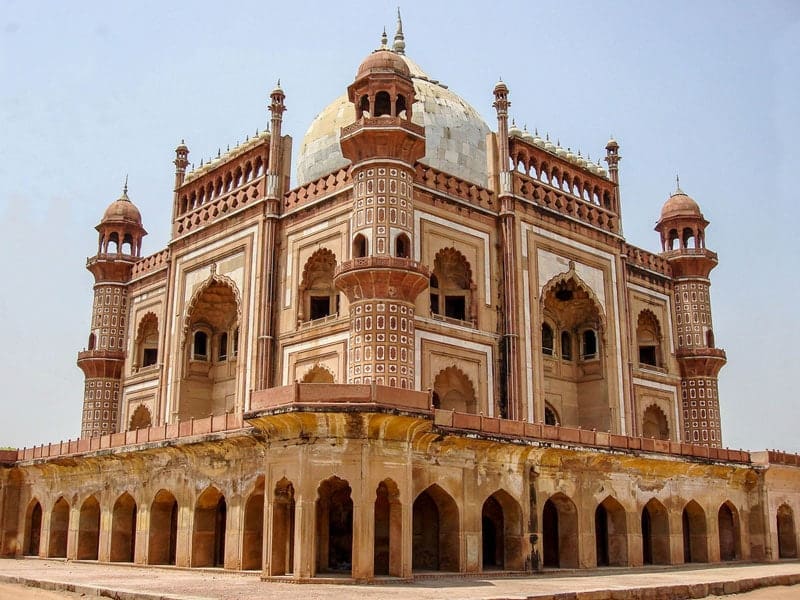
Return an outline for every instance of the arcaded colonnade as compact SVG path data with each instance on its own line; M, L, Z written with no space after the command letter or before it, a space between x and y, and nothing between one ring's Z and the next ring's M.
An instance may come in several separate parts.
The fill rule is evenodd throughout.
M795 516L797 498L763 497L757 478L765 476L751 465L674 461L670 456L605 453L574 448L545 448L436 433L430 421L404 416L369 413L291 413L255 420L260 434L248 429L213 439L198 438L181 444L99 454L76 461L29 462L4 471L3 550L5 554L144 564L260 570L264 576L303 579L332 576L365 579L387 576L407 578L423 572L474 572L725 561L742 559L765 560L796 557L798 544ZM16 508L7 500L16 493Z

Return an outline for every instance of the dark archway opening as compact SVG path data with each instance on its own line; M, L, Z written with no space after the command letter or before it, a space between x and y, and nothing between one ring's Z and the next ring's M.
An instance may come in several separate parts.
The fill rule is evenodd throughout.
M317 572L352 572L353 518L353 502L351 496L351 488L347 481L334 476L321 484L318 490L319 494L316 505L317 529Z

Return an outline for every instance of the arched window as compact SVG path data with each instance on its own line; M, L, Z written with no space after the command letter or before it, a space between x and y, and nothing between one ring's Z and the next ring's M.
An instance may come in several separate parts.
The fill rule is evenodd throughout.
M208 360L208 334L203 331L195 331L193 338L192 357L193 360L197 360L204 361Z
M231 352L234 359L238 356L239 338L239 334L240 332L239 327L235 327L233 334L233 342Z
M366 237L362 234L358 234L353 238L352 251L352 258L362 258L367 256L368 252L368 245Z
M469 377L456 367L448 367L438 373L434 382L434 407L443 409L475 414L478 412L478 402L473 384Z
M218 335L217 350L217 360L221 362L227 360L228 354L228 336L227 332L223 332Z
M370 116L369 105L369 96L365 95L361 97L359 104L359 109L361 113L359 116L359 118L363 116L368 117Z
M385 91L379 91L375 97L375 117L386 116L391 116L391 102L389 93Z
M561 346L561 353L562 359L567 361L571 361L573 357L572 346L572 338L569 332L565 331L562 331L560 340Z
M546 404L544 410L545 424L553 426L558 425L560 421L556 411L550 405Z
M582 348L581 359L587 360L597 358L598 350L597 335L595 331L591 329L586 329L582 335Z
M152 313L147 313L142 319L139 324L136 341L137 345L137 357L139 366L143 368L156 365L158 361L158 318Z
M659 322L655 315L650 310L643 310L639 315L637 325L637 338L639 361L639 365L647 365L657 367L662 366L661 351L661 334Z
M408 236L404 233L398 235L395 241L395 253L396 257L403 258L410 258L410 241Z
M554 336L552 327L547 323L542 323L541 330L542 353L549 356L552 356L554 352Z
M470 265L464 256L453 248L445 248L437 253L434 262L434 268L430 289L432 314L443 316L461 321L471 321L475 325L474 305L472 299L472 278Z
M406 100L403 95L398 95L396 102L396 114L398 117L407 118L407 114L403 114L407 111Z
M302 304L299 308L298 321L312 321L338 313L338 294L333 283L334 272L336 265L336 256L326 248L320 248L308 260L304 268L300 291Z

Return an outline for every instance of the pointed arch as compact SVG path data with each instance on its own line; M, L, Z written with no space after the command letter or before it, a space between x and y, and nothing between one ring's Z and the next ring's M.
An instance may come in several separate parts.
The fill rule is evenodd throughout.
M548 307L547 302L549 298L555 298L562 302L573 300L573 297L567 297L568 292L574 296L576 291L586 295L590 301L597 313L598 326L604 328L606 321L602 304L592 289L576 272L573 263L570 263L570 268L566 271L552 277L542 288L540 296L540 306L543 311L547 311Z
M778 545L778 556L780 559L797 558L797 542L793 512L792 508L788 504L784 503L778 507L776 514Z
M662 342L662 333L659 321L655 314L650 309L645 309L639 312L637 319L637 331L636 329L638 352L638 360L640 365L659 367L663 367Z
M133 562L135 557L137 510L137 505L134 498L126 491L116 501L113 507L110 555L110 562Z
M570 497L563 493L559 492L547 499L543 507L542 522L543 548L543 563L545 567L558 568L576 568L580 567L579 558L579 531L577 507Z
M456 572L460 570L460 557L459 534L460 528L458 507L454 499L439 484L432 484L418 495L413 503L412 516L412 569L417 570L427 570Z
M179 420L207 417L232 411L237 404L238 379L241 375L228 358L227 341L232 333L234 338L241 322L241 302L238 289L230 278L217 274L212 264L212 275L202 283L192 296L184 320L184 342L185 357L181 365L182 371L177 407Z
M326 367L320 364L316 364L307 370L302 379L301 383L335 383L335 378L333 373Z
M78 541L78 545L76 557L79 560L97 560L98 556L100 527L100 503L94 495L90 495L81 506L79 516Z
M665 506L655 498L651 498L642 510L641 519L643 558L643 564L670 564L670 534L668 512Z
M246 570L261 570L263 566L263 558L262 549L264 517L265 485L265 478L262 474L257 479L253 490L246 499L244 510L244 518L242 542L242 562L241 569Z
M304 266L301 280L299 297L301 304L298 308L298 322L312 321L338 313L338 293L333 282L334 273L337 263L335 254L327 248L320 248L309 257Z
M192 539L191 562L191 567L224 567L225 555L227 520L227 504L224 496L215 486L208 486L199 497L195 505Z
M451 366L444 369L438 373L434 381L434 393L438 399L438 408L468 413L477 414L478 410L478 405L474 385L467 375L455 366Z
M663 410L657 404L651 404L644 410L642 418L642 424L641 428L643 437L661 440L670 440L670 432L668 419Z
M51 512L49 528L49 539L47 556L51 558L66 558L67 554L67 542L69 529L70 511L69 502L61 495L54 504Z
M375 575L402 576L402 508L399 488L394 480L387 478L380 482L376 489L374 508L374 543L373 562Z
M25 517L24 549L23 554L30 556L38 556L40 552L42 528L42 508L41 504L35 496L30 501L26 510Z
M284 476L275 486L272 499L272 527L270 575L283 575L294 572L295 503L295 494L293 484Z
M595 534L597 566L628 566L628 538L626 512L623 506L612 496L608 496L598 505L595 511Z
M136 430L151 427L153 423L150 411L144 404L139 404L134 411L131 417L128 429L131 430Z
M169 491L161 488L156 494L152 502L150 510L149 542L148 547L148 564L161 565L176 565L177 536L178 528L179 506L175 496Z
M702 508L695 500L691 500L684 507L682 513L683 553L685 563L700 562L708 562L708 548L707 525L705 512Z
M147 312L141 319L137 327L137 333L135 343L136 352L135 361L135 368L144 368L157 365L158 361L158 350L159 342L158 319L154 312Z
M492 570L521 570L524 566L524 561L522 555L522 511L518 502L505 490L499 489L489 496L484 502L482 508L482 559L483 571Z
M477 317L477 308L475 304L475 287L471 266L465 256L453 247L447 247L438 251L434 259L434 267L431 279L430 292L430 305L432 315L437 315L459 321L471 321L474 327Z
M732 501L726 500L720 507L718 511L718 529L720 556L720 560L725 561L731 561L741 559L740 520L738 511Z
M343 571L352 573L353 541L353 509L352 490L349 482L334 475L321 482L318 488L318 496L316 502L316 540L317 556L316 573Z

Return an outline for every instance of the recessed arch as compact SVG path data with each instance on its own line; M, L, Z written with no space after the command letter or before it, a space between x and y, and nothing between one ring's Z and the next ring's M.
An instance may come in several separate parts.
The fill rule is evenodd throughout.
M23 554L30 556L38 556L40 552L42 528L42 516L43 516L41 503L34 497L29 503L25 515L25 528Z
M338 313L338 293L333 282L334 272L337 264L335 254L327 248L320 248L309 257L304 266L301 282L299 296L301 304L298 308L298 322L312 321Z
M176 558L179 506L175 496L169 491L161 488L156 494L152 502L150 510L149 542L148 547L148 564L161 565L176 565Z
M517 570L523 568L524 564L522 557L522 512L519 504L506 490L500 489L495 492L484 501L481 514L482 532L482 561L483 571L494 570Z
M79 516L78 541L78 546L76 556L77 560L97 560L98 556L100 527L100 503L94 495L90 495L81 506Z
M67 541L69 528L70 512L70 505L63 496L57 499L53 506L51 512L49 528L49 539L47 556L51 558L66 558L67 552Z
M438 405L434 403L436 408L468 413L477 414L478 410L478 404L474 387L468 376L455 366L451 366L444 369L438 373L434 381L434 390L435 398L438 398Z
M447 247L438 251L434 259L434 267L429 290L431 313L459 321L469 321L476 326L477 312L475 304L475 287L471 266L465 256L453 247Z
M402 576L402 508L399 489L396 483L392 479L388 478L379 483L376 489L374 508L374 541L373 562L375 575Z
M641 519L643 558L643 564L670 564L670 536L668 512L666 508L659 500L653 498L642 508Z
M662 340L661 326L658 319L654 313L648 309L644 309L639 314L637 320L637 331L636 329L638 352L638 360L640 366L645 366L662 367L663 363L662 348L661 350Z
M777 533L778 541L778 557L782 559L797 558L797 542L793 512L792 508L785 503L778 507L776 514Z
M110 557L110 562L133 562L135 557L137 510L137 505L134 499L129 493L125 492L115 502L112 512L112 523Z
M319 483L316 505L316 538L317 558L316 573L337 572L352 572L353 542L353 501L351 495L352 491L348 482L335 475Z
M275 485L272 500L272 527L270 575L284 575L294 571L294 545L295 523L295 496L293 484L284 477Z
M242 570L261 570L263 566L263 558L262 549L264 517L265 485L265 479L263 475L258 477L253 490L249 495L245 503L242 544Z
M642 418L642 437L663 440L670 440L670 433L667 416L661 408L656 404L652 404L645 409Z
M740 524L738 511L731 501L726 501L720 507L718 511L718 532L719 540L720 560L725 561L733 561L741 558Z
M560 492L549 497L543 506L542 523L543 547L543 566L551 568L576 568L580 567L579 558L579 531L577 507L571 498Z
M628 566L628 545L626 512L623 506L612 496L607 496L597 507L595 511L595 527L596 559L598 567L607 566Z
M702 508L696 501L692 500L687 503L682 512L683 555L685 563L699 562L697 563L708 562L708 549L707 526L705 511Z
M420 493L414 501L412 512L412 568L416 571L439 571L458 572L460 567L459 532L459 514L456 502L446 491L437 484L433 484Z
M326 367L317 363L305 373L301 381L303 383L335 383L335 378L333 373Z
M128 429L131 430L136 430L151 427L153 423L150 411L144 404L139 404L134 411L131 417Z
M227 520L227 504L224 496L215 486L210 486L199 496L195 505L194 514L191 555L192 559L191 567L224 567L225 555Z

